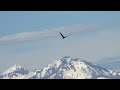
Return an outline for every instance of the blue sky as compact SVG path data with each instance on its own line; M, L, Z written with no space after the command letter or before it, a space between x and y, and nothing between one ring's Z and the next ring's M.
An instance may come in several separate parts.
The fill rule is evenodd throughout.
M120 12L118 11L0 11L0 71L3 71L7 68L15 64L16 64L32 69L39 69L54 61L56 59L61 59L63 56L68 55L74 58L76 57L90 61L95 62L105 57L113 57L120 56L120 47L119 49L120 44L119 40L120 36L120 25L119 27L120 19ZM59 31L63 32L65 35L72 34L71 36L63 40L59 34Z

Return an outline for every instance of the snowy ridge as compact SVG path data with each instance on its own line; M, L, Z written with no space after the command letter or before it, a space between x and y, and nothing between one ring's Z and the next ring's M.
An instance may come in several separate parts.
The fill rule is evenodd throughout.
M59 60L55 60L52 64L48 64L47 66L42 69L39 70L29 71L24 68L20 67L22 66L15 65L10 68L1 74L0 78L16 79L16 78L20 79L18 78L25 79L119 79L120 77L120 73L118 72L113 71L105 68L103 68L93 63L83 60L82 60L78 58L72 58L69 56L64 56L63 58Z

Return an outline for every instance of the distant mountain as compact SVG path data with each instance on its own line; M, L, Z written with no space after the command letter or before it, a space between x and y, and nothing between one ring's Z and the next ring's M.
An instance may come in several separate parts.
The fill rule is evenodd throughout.
M115 56L117 57L110 57L102 58L101 60L97 60L97 62L96 63L103 67L111 69L116 71L120 71L120 56Z
M64 56L63 58L59 60L55 60L52 64L49 64L45 67L43 69L31 71L27 70L26 69L21 67L22 66L15 65L10 68L1 74L0 78L6 79L4 78L13 79L21 79L19 78L24 79L119 79L120 77L120 73L101 67L100 66L90 62L83 60L82 60L78 58L72 58L68 56Z
M14 65L2 73L0 76L1 79L24 79L25 77L25 79L29 76L31 72L30 71L26 69L21 66L14 64L16 65Z

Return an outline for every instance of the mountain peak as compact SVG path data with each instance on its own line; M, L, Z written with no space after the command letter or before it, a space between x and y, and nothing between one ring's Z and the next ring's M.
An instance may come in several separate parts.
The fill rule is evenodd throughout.
M18 67L20 65L15 64L12 66Z
M9 68L15 68L13 69L17 68L21 68L23 67L16 64L15 64L11 67Z
M25 75L29 73L29 71L21 66L20 66L16 64L14 65L13 66L9 68L0 75L0 78L7 78L5 79L17 77L20 76L18 77Z
M70 56L63 56L63 58L70 58Z
M61 61L61 65L62 64L68 64L68 65L73 62L83 62L85 61L79 58L72 58L69 56L65 56L61 59L60 60L60 61L58 60L55 62L58 63Z
M16 64L15 64L9 68L4 72L3 71L4 74L9 73L22 68L23 67Z

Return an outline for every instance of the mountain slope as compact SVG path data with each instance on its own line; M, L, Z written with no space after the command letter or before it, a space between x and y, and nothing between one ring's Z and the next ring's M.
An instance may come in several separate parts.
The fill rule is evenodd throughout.
M14 65L2 73L0 76L1 79L22 79L26 78L30 75L30 71L20 66L15 64L16 65Z
M41 79L41 70L35 70L33 74L29 79Z

